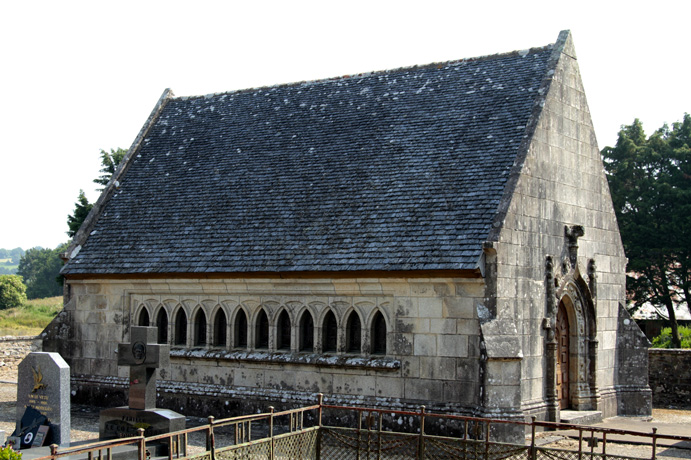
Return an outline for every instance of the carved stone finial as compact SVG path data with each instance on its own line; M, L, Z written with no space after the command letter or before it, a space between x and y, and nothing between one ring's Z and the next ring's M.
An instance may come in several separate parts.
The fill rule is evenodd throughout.
M596 263L594 259L590 259L588 265L589 288L591 292L591 297L596 298L597 296L597 268Z
M545 262L545 273L547 278L550 279L553 277L553 261L551 256L547 256Z
M579 225L574 225L570 227L565 225L565 236L567 240L569 259L572 268L576 266L577 262L578 250L578 238L584 236L584 230L583 226Z

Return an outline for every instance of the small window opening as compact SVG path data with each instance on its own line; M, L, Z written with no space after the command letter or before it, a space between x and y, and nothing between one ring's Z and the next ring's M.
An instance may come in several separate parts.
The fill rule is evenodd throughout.
M168 344L168 317L166 311L162 307L158 313L156 319L156 325L158 329L157 336L157 343L162 344Z
M255 348L260 349L267 349L269 344L269 326L268 317L265 311L261 310L257 319L256 328L256 339Z
M227 339L227 320L225 312L223 309L219 309L216 314L214 320L214 332L213 345L216 347L225 347Z
M291 350L291 326L290 319L286 311L284 309L279 316L278 322L277 337L277 343L276 348L282 350Z
M243 309L238 311L235 319L234 328L234 348L247 348L248 343L247 334L248 328L248 324L247 317Z
M371 338L372 354L379 354L386 355L386 323L383 315L381 312L377 312L372 323Z
M322 352L337 352L337 324L335 316L333 312L329 311L325 317L323 322L322 331Z
M299 350L312 352L314 349L314 324L312 316L310 312L305 311L302 316L300 322L300 341Z
M176 315L175 328L175 345L179 345L186 346L187 342L187 317L185 312L183 308L179 308Z
M195 317L194 326L195 326L194 343L195 346L205 346L207 343L207 323L206 316L203 310L199 309Z
M348 352L361 353L361 323L359 317L356 312L353 311L349 316L346 325L346 351Z
M138 326L141 326L148 327L150 322L148 310L145 308L143 308L140 313L138 322Z

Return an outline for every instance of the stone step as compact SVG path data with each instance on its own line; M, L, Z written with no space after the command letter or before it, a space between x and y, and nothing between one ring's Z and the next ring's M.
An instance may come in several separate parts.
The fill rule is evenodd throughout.
M578 425L594 425L602 422L602 411L586 411L564 410L560 410L560 422L562 423Z

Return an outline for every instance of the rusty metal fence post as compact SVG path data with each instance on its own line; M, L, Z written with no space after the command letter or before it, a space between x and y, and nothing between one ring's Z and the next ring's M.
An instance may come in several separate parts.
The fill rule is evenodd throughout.
M488 420L486 423L485 444L485 449L484 456L485 460L489 460L490 440L490 423Z
M531 444L529 458L532 460L536 460L537 456L536 445L536 426L535 424L536 420L536 416L532 416L531 419L532 419L531 428Z
M215 460L215 443L214 422L215 418L212 416L208 416L209 427L207 432L206 449L210 454L211 460Z
M322 419L323 407L323 400L324 396L323 393L318 393L318 412L317 416L318 420L318 426L316 444L316 460L321 460L322 437L323 435Z
M138 459L141 460L146 460L146 443L144 435L145 430L142 428L138 428L137 430L138 436L139 438L137 443L138 445Z
M420 408L420 432L418 444L418 459L423 460L425 456L425 444L424 440L425 422L425 407L423 404Z
M275 408L272 406L270 406L269 409L270 414L269 427L270 444L269 453L269 459L274 459L274 450L275 446L274 433L274 414Z
M377 450L377 460L381 460L382 440L382 429L383 413L379 411L378 416L378 425L377 430L378 428Z

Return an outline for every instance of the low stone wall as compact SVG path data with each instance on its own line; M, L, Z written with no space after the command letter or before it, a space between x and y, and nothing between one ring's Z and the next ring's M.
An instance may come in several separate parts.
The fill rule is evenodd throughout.
M691 408L691 349L651 349L649 351L649 385L652 391L654 407L682 408Z
M42 342L38 337L30 336L20 336L18 337L10 336L0 337L0 380L7 380L16 381L16 374L18 365L28 353L36 351L41 351L42 347Z

